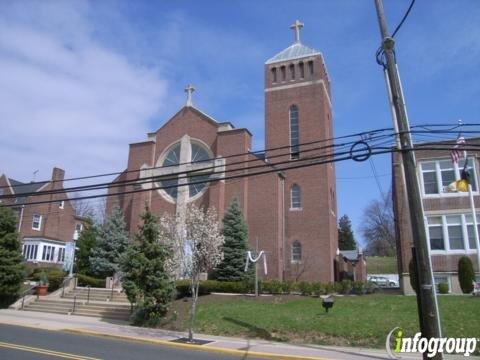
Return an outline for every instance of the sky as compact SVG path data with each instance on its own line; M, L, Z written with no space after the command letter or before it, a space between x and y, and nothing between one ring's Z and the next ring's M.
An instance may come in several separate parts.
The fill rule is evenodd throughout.
M254 150L264 149L264 62L293 43L294 36L289 27L297 18L305 24L300 37L304 44L322 52L332 84L334 136L339 136L392 126L382 68L375 63L375 53L380 43L379 29L373 0L347 0L181 1L0 1L0 162L0 172L20 181L42 180L50 178L53 165L66 169L66 177L121 171L126 167L129 143L145 140L147 132L155 131L185 104L185 85L192 83L196 89L192 99L195 106L219 121L230 121L237 127L247 127L254 134ZM414 125L430 123L455 124L460 119L466 123L480 123L480 0L417 0L408 18L396 36L396 53L410 122ZM381 155L361 163L346 161L336 164L337 177L338 214L350 216L357 241L362 242L361 229L364 207L390 189L391 181L391 163L389 155ZM409 5L411 0L383 0L390 32L396 27ZM374 177L372 167L379 177Z

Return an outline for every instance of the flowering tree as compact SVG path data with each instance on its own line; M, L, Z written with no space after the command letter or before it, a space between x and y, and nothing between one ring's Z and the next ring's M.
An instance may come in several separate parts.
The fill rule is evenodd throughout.
M193 337L199 288L200 274L208 272L218 265L223 260L223 252L224 236L222 235L217 217L216 211L212 209L204 210L199 208L194 205L189 205L187 212L183 232L183 236L180 236L181 244L177 249L181 254L180 258L183 259L183 265L191 282L192 303L190 313L189 342L193 342Z

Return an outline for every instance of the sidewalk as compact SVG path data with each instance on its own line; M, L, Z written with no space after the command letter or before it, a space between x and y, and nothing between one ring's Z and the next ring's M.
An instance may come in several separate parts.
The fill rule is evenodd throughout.
M221 337L201 334L195 334L195 339L210 341L203 345L194 345L171 342L186 337L186 333L168 331L159 329L152 329L129 326L126 322L88 317L63 315L24 311L8 310L0 310L0 323L14 325L31 327L57 331L66 331L79 334L101 336L153 343L165 346L188 348L203 351L209 351L235 355L260 357L274 359L349 359L353 360L368 359L389 359L385 350L309 345L295 345L257 340ZM406 356L402 355L402 359L420 359L422 356Z

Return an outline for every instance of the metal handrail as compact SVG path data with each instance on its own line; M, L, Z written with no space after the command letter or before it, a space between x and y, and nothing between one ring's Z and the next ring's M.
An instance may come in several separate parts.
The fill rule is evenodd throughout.
M73 304L72 315L75 311L76 307L76 295L75 294L73 300Z
M62 284L62 293L61 297L63 298L64 297L65 289L65 285L67 281L71 279L69 276L65 276L67 277L64 277Z
M21 296L22 296L22 303L21 308L23 311L24 305L25 296L29 294L32 290L36 288L36 285L31 285L30 288L24 291ZM37 300L39 297L37 293L37 295Z
M110 299L110 301L113 301L114 283L113 278L112 276L111 294Z

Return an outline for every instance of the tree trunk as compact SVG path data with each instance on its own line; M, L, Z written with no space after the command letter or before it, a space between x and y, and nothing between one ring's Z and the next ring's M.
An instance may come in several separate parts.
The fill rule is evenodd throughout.
M193 342L193 336L196 313L196 307L198 298L199 286L199 274L195 274L192 278L191 286L192 300L192 304L190 312L190 322L189 333L188 342Z

